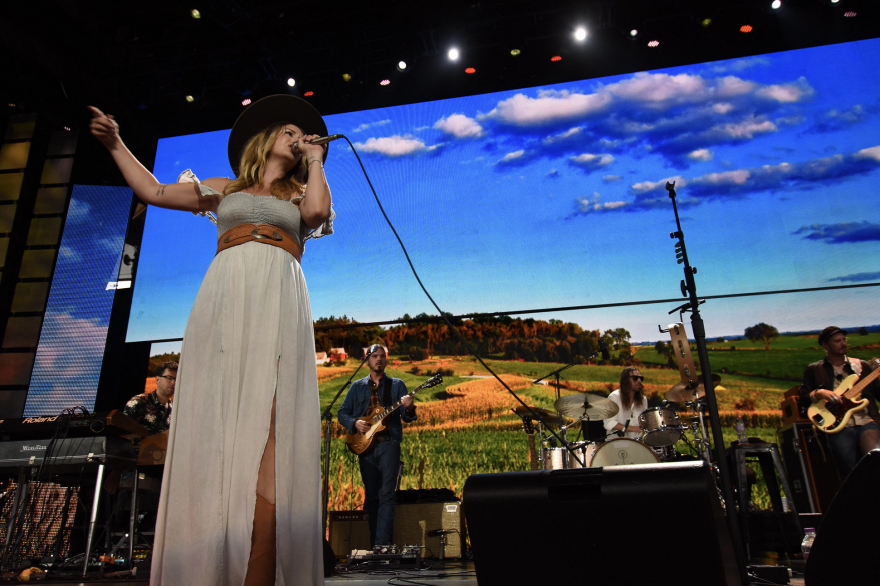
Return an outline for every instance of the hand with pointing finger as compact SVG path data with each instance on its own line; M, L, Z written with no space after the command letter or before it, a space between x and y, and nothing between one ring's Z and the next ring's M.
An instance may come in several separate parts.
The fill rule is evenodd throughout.
M104 113L100 110L92 106L87 106L92 116L90 124L90 131L104 146L111 150L119 145L121 141L119 134L119 127L113 116Z

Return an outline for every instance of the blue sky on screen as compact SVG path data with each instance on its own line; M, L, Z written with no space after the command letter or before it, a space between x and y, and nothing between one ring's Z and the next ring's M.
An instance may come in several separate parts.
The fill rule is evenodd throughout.
M880 279L877 181L880 175L880 83L873 71L880 40L866 41L325 117L330 133L345 133L354 143L426 286L444 311L455 313L505 311L678 297L681 274L668 233L676 228L665 182L674 179L691 261L697 268L699 293L709 295L867 282ZM338 216L335 235L307 244L304 262L314 317L345 314L362 322L435 312L413 278L347 144L333 142L326 168ZM128 341L179 338L217 239L213 225L188 213L149 209L128 336ZM861 325L880 308L874 295L858 291L707 303L707 326L712 336L736 334L760 320L775 324L781 331L822 327L832 317L844 325ZM228 130L161 140L154 171L161 182L171 182L187 167L202 177L231 175L225 153ZM668 323L667 306L538 314L573 321L589 328L628 327L635 340L657 340L656 325Z

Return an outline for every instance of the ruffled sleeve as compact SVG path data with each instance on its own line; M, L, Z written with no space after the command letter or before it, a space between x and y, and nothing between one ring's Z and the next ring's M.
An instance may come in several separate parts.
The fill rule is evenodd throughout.
M331 204L330 217L320 226L309 234L304 240L321 238L321 237L333 234L333 222L336 217L336 213Z
M185 183L190 182L198 184L202 196L211 195L222 195L221 192L201 183L197 177L190 169L186 169L178 175L177 183ZM207 217L213 224L217 225L217 221L216 217L212 212L208 211L209 212L191 212L196 215Z

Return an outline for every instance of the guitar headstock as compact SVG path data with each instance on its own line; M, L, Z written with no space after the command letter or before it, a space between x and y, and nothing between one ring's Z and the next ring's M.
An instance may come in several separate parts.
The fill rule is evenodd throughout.
M534 435L535 431L532 419L527 417L523 417L522 421L524 430L526 434L530 435Z
M421 384L419 388L429 388L437 385L443 382L442 376L440 374L436 374L428 380Z

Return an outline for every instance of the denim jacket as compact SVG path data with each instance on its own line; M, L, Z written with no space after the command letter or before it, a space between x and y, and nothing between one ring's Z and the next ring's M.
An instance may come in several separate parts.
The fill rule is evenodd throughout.
M354 382L351 386L337 414L339 422L350 432L354 432L356 419L365 414L370 404L369 376ZM402 441L402 421L410 422L417 419L417 414L408 415L405 408L401 406L385 420L385 424L389 431L392 439L398 442ZM408 391L402 380L389 377L392 383L391 390L391 398L392 404L400 400ZM380 401L383 397L384 380L379 385Z

